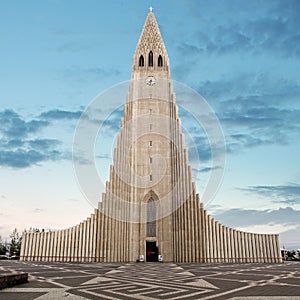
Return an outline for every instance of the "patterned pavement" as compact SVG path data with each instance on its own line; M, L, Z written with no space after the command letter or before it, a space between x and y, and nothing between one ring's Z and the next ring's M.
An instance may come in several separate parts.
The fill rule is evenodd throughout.
M29 283L20 285L0 291L0 300L63 299L143 299L147 300L156 299L186 299L224 299L263 300L267 299L280 300L300 300L300 262L287 262L283 264L185 264L163 263L110 263L57 263L35 262L0 261L0 273L12 271L29 272Z

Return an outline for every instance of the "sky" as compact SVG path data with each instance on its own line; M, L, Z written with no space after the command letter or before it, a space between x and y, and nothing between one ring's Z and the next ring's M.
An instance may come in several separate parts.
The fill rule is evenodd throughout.
M280 234L281 246L290 249L300 248L300 78L300 2L296 0L255 0L251 1L233 0L138 1L56 0L0 0L0 33L1 39L0 82L0 235L6 240L14 227L20 231L30 228L63 229L77 224L88 217L95 209L81 192L74 171L72 156L73 138L80 115L94 98L120 83L130 80L133 54L151 4L170 58L171 78L192 88L208 102L220 122L226 142L226 164L222 184L215 197L205 207L215 219L226 225L246 231ZM126 97L126 93L113 101L103 101L99 117L106 121L101 139L96 143L96 159L99 173L105 183L108 178L108 172ZM184 99L178 97L179 112L184 129L192 138L198 149L201 163L200 167L195 166L192 154L189 161L193 168L193 177L201 197L205 188L205 179L211 171L211 152L201 131L192 121ZM199 107L196 100L188 106L196 112Z

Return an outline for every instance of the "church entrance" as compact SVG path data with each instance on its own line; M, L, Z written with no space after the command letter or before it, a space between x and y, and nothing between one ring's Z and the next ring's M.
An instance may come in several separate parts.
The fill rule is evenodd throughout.
M153 242L146 241L146 262L157 262L158 260L158 248L155 241Z

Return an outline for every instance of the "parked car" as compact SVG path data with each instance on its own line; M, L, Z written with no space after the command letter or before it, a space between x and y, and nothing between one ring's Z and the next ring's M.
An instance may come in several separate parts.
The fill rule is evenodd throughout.
M14 255L9 258L12 260L19 260L19 256Z
M7 260L11 258L6 255L0 255L0 260Z

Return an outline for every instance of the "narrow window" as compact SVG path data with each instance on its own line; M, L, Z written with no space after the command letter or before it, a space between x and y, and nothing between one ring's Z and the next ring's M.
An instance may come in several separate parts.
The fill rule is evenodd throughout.
M149 113L151 116L152 112L152 109L149 109Z
M149 53L148 62L148 66L152 67L153 65L153 53L151 50Z
M149 179L151 182L152 180L152 174L150 174Z
M150 157L149 160L150 164L152 164L152 157Z
M150 198L147 204L147 236L150 237L155 237L156 235L156 210L155 201L151 198Z
M152 141L151 142L150 140L149 145L152 146Z
M159 55L158 60L158 67L162 67L163 65L163 60L161 55Z
M139 60L139 67L144 67L144 59L143 55L140 55Z

